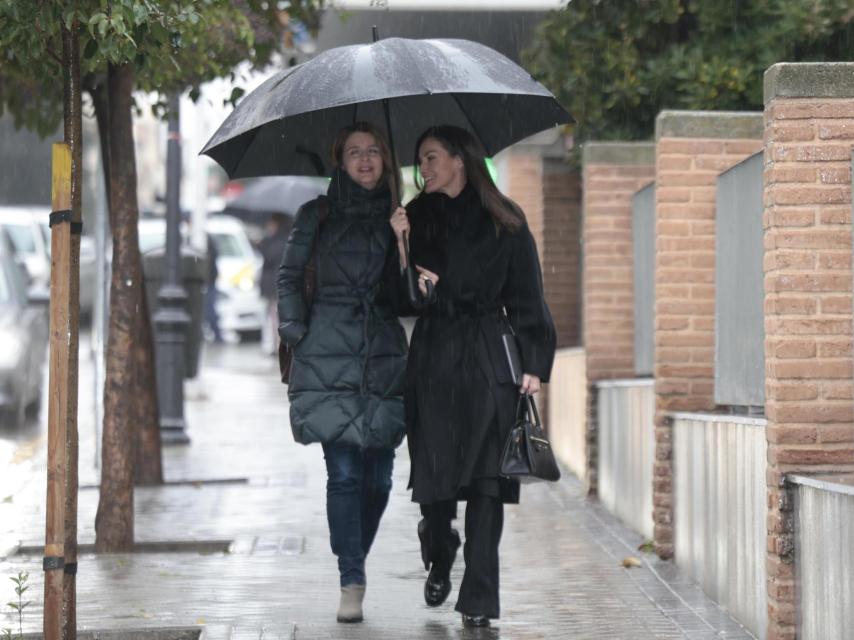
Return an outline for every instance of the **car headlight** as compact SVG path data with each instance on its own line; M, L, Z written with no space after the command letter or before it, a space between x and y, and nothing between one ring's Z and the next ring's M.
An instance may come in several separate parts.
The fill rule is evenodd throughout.
M233 275L230 279L230 284L235 287L243 291L251 291L255 285L254 268L252 264L246 264Z
M24 350L24 336L18 331L7 329L0 329L0 368L9 369L18 365Z

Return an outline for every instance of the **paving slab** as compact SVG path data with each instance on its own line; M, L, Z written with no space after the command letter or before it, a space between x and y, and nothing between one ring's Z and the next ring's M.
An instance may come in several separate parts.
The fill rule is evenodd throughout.
M416 533L419 511L406 490L409 464L404 447L398 450L394 469L394 490L367 566L368 580L364 623L347 625L335 622L338 594L337 566L329 548L325 511L325 470L320 447L295 445L290 434L287 402L272 360L260 354L255 344L206 349L199 379L188 384L186 414L192 444L164 448L165 486L138 488L135 495L135 533L143 551L130 554L93 554L88 546L80 556L78 576L78 621L80 630L126 630L194 627L203 631L201 639L446 640L462 638L651 640L753 637L673 565L636 549L644 541L595 502L585 499L582 485L569 473L558 483L523 486L521 505L507 507L501 551L501 618L488 630L464 630L453 608L455 591L444 606L433 609L423 604L423 572ZM43 583L39 548L44 538L44 440L37 434L17 443L14 479L0 489L0 602L12 598L12 585L1 578L29 570L33 604L25 612L25 631L40 630ZM79 496L79 543L94 544L94 517L98 500L94 429L85 401L81 405L81 490ZM624 569L621 559L630 555L642 558L641 567ZM455 590L462 575L462 561L451 572ZM9 611L0 614L0 628L14 625ZM90 374L81 355L81 389Z

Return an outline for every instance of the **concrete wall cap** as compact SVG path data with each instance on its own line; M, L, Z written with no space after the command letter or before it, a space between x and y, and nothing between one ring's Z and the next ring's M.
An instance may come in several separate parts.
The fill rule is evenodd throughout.
M666 110L659 113L656 119L655 132L656 141L665 137L707 139L762 139L764 131L764 121L763 114L759 112L691 111Z
M787 63L783 62L772 66L764 72L764 101L766 105L775 98L854 98L854 62Z
M496 156L517 153L537 155L545 158L560 159L566 159L569 154L564 135L559 127L555 127L532 135L499 152Z
M655 165L655 143L651 142L600 142L592 141L584 143L582 150L583 165L594 164L635 165Z

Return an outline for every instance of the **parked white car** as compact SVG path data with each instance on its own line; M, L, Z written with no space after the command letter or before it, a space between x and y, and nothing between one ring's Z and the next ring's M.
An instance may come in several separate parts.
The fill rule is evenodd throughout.
M47 290L43 288L38 292L27 293L25 269L17 262L15 248L6 229L0 229L0 425L23 426L28 408L38 406L43 386L45 358L48 339L48 307Z
M217 252L217 299L215 307L218 313L220 330L225 333L235 335L241 340L259 339L266 314L266 304L260 293L260 276L262 261L251 245L242 222L230 216L214 215L207 219L206 230L213 241Z
M50 207L40 206L0 206L0 226L6 230L17 255L22 261L29 277L29 289L36 291L49 289L51 262L51 233L49 225ZM95 247L92 238L84 235L81 239L80 252L80 304L81 314L85 317L91 314L95 293Z
M214 215L207 218L206 229L214 244L217 252L217 299L215 304L220 330L227 338L241 340L259 339L266 311L266 304L261 296L259 283L262 260L253 249L242 222L230 216ZM153 249L162 248L165 244L166 223L163 217L140 218L138 229L140 249L143 254ZM186 235L182 233L182 242L186 241Z

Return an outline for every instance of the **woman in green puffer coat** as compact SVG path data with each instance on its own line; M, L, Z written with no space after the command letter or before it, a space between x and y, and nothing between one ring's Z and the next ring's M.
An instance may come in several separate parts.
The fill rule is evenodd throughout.
M399 260L389 221L392 211L392 194L398 203L399 178L392 166L389 146L381 132L368 123L356 123L340 132L333 148L334 170L326 197L306 203L297 214L278 274L279 338L295 348L288 389L291 425L297 443L322 443L327 469L327 511L332 551L338 558L341 592L338 622L361 622L365 589L365 561L390 493L394 450L401 442L405 432L403 393L407 347L405 334L395 312L394 296L399 278ZM304 299L304 271L311 260L316 260L316 289L310 309Z

